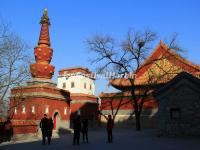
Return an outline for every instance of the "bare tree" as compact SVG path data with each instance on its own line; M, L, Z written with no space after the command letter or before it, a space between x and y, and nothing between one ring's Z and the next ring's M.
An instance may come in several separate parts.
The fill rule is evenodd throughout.
M141 113L143 109L144 102L146 97L152 95L152 91L153 85L158 84L162 80L172 73L174 74L175 70L171 67L167 70L160 64L160 60L166 59L166 57L172 57L165 55L161 58L157 58L148 62L144 62L152 48L152 45L155 41L157 37L156 33L155 33L150 30L145 30L142 32L137 32L129 30L127 33L126 39L118 44L112 37L108 36L96 35L90 39L86 40L90 51L94 52L96 55L91 61L92 64L97 64L97 70L100 74L106 71L113 71L120 75L123 77L128 74L125 79L127 80L129 85L129 89L125 89L129 91L131 96L134 109L133 111L135 115L136 129L138 131L141 129L140 120ZM143 82L141 86L137 84L137 76L136 76L140 69L149 65L155 63L159 71L155 72L149 68L148 74L145 78L145 82ZM179 47L176 43L176 36L173 36L172 40L169 43L166 53L172 49L177 51L181 51Z
M16 34L10 31L10 26L1 22L0 23L0 73L0 102L6 104L4 103L8 103L8 96L11 88L24 84L24 82L30 78L29 69L29 65L32 59L31 58L28 52L28 47L26 43Z
M124 106L131 103L129 102L131 101L124 101L123 99L124 93L118 93L114 94L111 98L108 98L110 99L103 102L101 102L99 113L101 115L107 120L108 120L108 117L102 112L102 108L104 110L105 108L109 108L111 110L111 114L113 117L114 122L115 120L117 115L120 109ZM119 95L121 97L119 101L118 99L117 103L116 100Z

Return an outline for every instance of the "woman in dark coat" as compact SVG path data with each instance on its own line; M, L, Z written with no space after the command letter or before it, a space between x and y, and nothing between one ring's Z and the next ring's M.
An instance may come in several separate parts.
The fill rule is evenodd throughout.
M88 143L88 120L86 119L85 118L82 122L82 131L83 143L85 142L85 138L87 143Z
M112 143L113 141L113 136L112 131L114 124L114 122L111 115L108 115L107 126L107 133L108 139L108 143Z
M54 126L53 121L51 117L49 118L48 127L48 131L47 135L48 139L48 144L52 143L51 142L51 138L52 136L53 124Z
M74 130L73 145L77 145L75 144L79 145L80 137L81 127L81 123L80 116L77 116L77 119L74 120L73 128Z

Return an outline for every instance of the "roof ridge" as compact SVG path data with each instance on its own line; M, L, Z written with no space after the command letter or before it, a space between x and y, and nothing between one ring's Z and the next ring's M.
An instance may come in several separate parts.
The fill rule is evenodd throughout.
M159 49L161 47L162 49L160 53L161 55L163 52L163 51L167 52L180 61L186 65L187 65L196 69L200 71L200 67L199 65L194 63L190 61L178 54L172 49L167 46L161 39L159 43L153 51L146 59L139 68L138 70L142 69L142 67L146 67L144 66L149 64L147 63L151 64L152 58Z
M90 70L86 67L76 66L72 67L69 67L61 69L58 71L64 70L77 69L81 69Z
M169 49L169 53L172 53L173 55L174 56L178 59L183 63L187 65L191 66L199 70L200 72L200 66L199 65L194 63L187 59L183 57L179 54L176 53L176 51L175 53L173 49Z
M200 84L200 79L192 74L184 71L181 72L176 76L165 84L164 86L159 89L155 93L156 96L160 95L160 93L161 93L167 89L172 85L177 82L178 82L182 81L180 79L182 78L183 79L196 81L192 83L195 84Z

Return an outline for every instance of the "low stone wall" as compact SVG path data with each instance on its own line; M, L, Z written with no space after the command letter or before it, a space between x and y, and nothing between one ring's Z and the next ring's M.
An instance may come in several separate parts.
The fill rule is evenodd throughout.
M40 138L40 137L38 133L27 133L25 134L17 134L13 135L13 136L12 140L15 141L23 140L36 139Z

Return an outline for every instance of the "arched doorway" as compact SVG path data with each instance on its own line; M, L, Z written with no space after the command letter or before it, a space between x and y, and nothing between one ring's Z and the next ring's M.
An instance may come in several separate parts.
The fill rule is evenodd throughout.
M59 113L57 112L55 112L53 118L54 126L54 130L58 130L60 126L61 119Z

